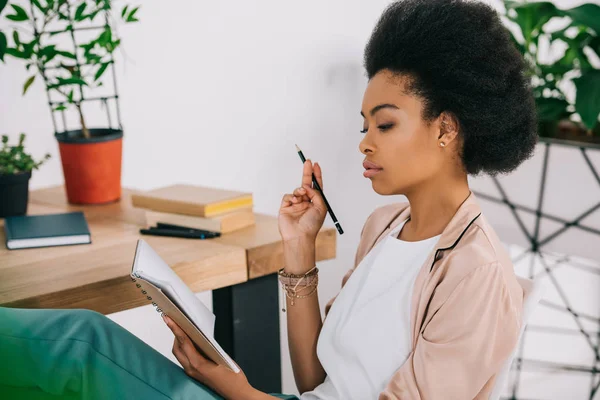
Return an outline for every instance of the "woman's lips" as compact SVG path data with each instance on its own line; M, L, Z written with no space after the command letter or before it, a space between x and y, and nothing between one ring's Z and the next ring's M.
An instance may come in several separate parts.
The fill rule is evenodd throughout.
M363 176L368 178L372 177L381 171L382 171L382 168L378 165L370 161L365 160L363 163L363 166L365 169Z
M363 172L363 176L367 178L371 178L383 170L381 169L368 169Z

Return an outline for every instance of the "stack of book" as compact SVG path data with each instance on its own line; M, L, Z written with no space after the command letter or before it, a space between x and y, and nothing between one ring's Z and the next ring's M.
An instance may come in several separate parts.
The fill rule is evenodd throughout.
M255 217L253 211L253 198L251 193L247 193L206 187L178 184L132 195L133 206L146 210L146 222L149 226L161 223L171 225L226 234L255 224Z

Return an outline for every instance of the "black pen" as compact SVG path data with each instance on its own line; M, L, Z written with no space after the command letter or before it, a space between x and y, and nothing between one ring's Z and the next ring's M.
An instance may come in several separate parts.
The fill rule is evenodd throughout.
M158 236L175 237L181 238L202 239L209 239L217 236L208 235L201 233L190 231L185 231L173 229L165 229L151 228L149 229L141 229L140 232L141 234Z
M344 232L336 217L327 200L313 172L312 177L313 185L321 194L328 211L339 233L343 234ZM296 145L297 151L303 163L305 164L306 160L300 148Z
M165 223L158 222L155 229L170 229L189 232L202 233L208 235L208 236L217 237L221 236L220 232L210 231L201 229L186 227L184 226Z

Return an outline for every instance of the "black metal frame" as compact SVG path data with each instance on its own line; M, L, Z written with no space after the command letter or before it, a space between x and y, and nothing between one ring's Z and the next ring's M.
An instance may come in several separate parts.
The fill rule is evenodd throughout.
M562 300L563 305L542 300L539 305L563 311L572 315L579 330L534 326L527 326L520 341L519 349L512 366L514 377L511 383L511 396L504 399L517 400L521 371L526 368L558 370L590 374L591 382L589 399L593 400L600 391L600 353L599 349L600 337L600 318L584 314L573 309L565 293L552 271L557 267L567 263L571 266L593 274L600 275L600 269L574 263L568 256L562 257L551 266L542 251L543 247L571 228L577 229L600 236L600 229L584 225L581 221L600 207L600 199L597 204L581 213L572 221L542 212L547 176L547 170L551 144L580 148L581 154L598 184L600 186L600 175L590 160L587 151L591 150L600 150L600 144L585 144L553 139L543 138L539 140L545 145L542 173L539 191L538 203L536 209L513 203L508 197L504 189L496 177L492 179L500 194L500 199L481 192L473 191L478 197L493 202L506 205L513 215L517 224L529 242L529 248L512 260L515 264L530 254L531 260L529 271L529 278L535 278L540 274L534 275L534 257L538 258L542 263L544 270L541 274L546 274ZM595 357L594 366L570 365L523 358L523 350L527 332L534 330L558 334L583 335L588 343ZM539 230L542 217L563 224L562 227L542 239ZM522 210L535 216L535 225L533 233L529 232L516 210ZM598 332L592 332L586 331L580 321L584 319L598 323ZM596 344L591 336L595 336Z
M114 101L116 112L116 121L117 125L116 129L123 130L122 125L118 91L117 88L115 64L112 52L110 52L110 65L113 83L113 94L108 96L93 97L85 98L83 91L83 87L79 84L79 96L78 103L83 103L93 101L102 101L106 112L109 129L113 129L113 123L110 111L109 102ZM44 68L40 71L46 87L47 101L50 109L52 121L55 133L65 132L69 130L67 124L65 110L56 111L54 106L63 105L68 103L65 101L52 101L48 87L49 82L46 73L47 69L54 69L61 68L58 66ZM105 21L104 25L75 28L75 21L70 17L69 24L73 28L56 31L45 32L45 35L54 35L62 33L70 33L74 48L75 60L75 64L80 72L83 66L89 66L94 64L85 63L80 60L75 32L80 31L110 29L109 18L110 10L103 11ZM58 129L57 119L55 114L60 112L62 122L62 130ZM35 27L37 22L35 17L34 4L30 1L31 14L32 14ZM35 36L41 36L40 32L35 28ZM69 16L71 16L70 7L72 6L67 2L67 7L69 10Z
M245 373L248 380L255 388L268 393L280 393L282 384L281 369L279 294L277 274L271 274L239 284L219 289L213 291L213 311L216 316L215 329L215 338L229 355L234 358L240 367Z

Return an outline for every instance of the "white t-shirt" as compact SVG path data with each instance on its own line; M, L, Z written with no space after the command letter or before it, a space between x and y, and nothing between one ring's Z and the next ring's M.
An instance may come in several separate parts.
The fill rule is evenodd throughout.
M338 295L325 320L317 345L317 355L327 375L326 380L312 391L302 394L301 400L360 400L377 399L394 373L403 365L411 351L410 315L413 285L420 268L438 241L439 236L416 242L401 241L397 237L405 222L398 226L383 239L365 256Z

